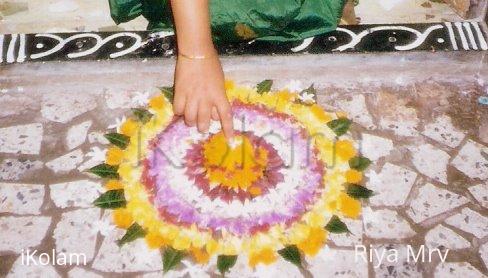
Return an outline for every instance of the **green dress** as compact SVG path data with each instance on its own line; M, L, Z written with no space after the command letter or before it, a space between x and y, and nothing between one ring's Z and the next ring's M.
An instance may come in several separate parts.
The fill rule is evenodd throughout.
M293 41L300 40L334 30L342 14L342 10L346 0L210 0L210 7L212 31L215 41L236 42L255 39L269 41ZM149 21L148 30L154 31L169 30L173 28L171 10L169 6L169 0L109 0L112 17L117 24L131 20L141 15Z

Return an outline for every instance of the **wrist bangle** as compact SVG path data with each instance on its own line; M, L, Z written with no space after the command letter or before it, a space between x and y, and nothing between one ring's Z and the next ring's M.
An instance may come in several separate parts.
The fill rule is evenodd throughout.
M178 51L178 56L181 57L193 60L201 60L210 58L214 56L216 54L204 55L187 55L183 53L179 52Z

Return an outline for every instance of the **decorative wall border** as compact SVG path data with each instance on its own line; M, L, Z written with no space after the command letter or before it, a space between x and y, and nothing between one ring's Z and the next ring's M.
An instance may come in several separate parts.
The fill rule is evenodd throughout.
M298 42L288 43L275 43L256 41L234 44L224 44L217 46L220 54L237 55L261 55L307 53L360 52L425 51L453 51L488 50L487 39L483 33L478 22L446 22L441 23L394 25L355 25L341 26L335 31ZM175 52L175 38L173 32L150 33L146 31L130 32L71 33L19 34L0 34L0 64L10 64L31 61L58 61L166 57L172 57Z

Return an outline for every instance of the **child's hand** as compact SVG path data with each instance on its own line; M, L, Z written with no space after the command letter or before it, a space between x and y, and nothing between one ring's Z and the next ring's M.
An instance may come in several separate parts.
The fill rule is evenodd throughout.
M210 25L209 0L171 0L171 5L176 28L178 49L179 53L175 71L175 88L174 109L175 115L184 115L186 123L190 126L197 125L199 132L206 132L210 124L210 119L220 120L224 134L229 140L233 135L233 125L231 109L225 93L223 71L213 44ZM204 55L198 58L185 55Z
M174 113L177 115L183 115L187 125L192 126L197 125L199 132L207 132L210 124L210 119L216 120L220 120L224 134L229 140L233 135L233 125L231 109L225 93L224 82L224 76L220 62L216 53L202 59L192 59L183 56L179 56L177 62L175 72L175 84Z

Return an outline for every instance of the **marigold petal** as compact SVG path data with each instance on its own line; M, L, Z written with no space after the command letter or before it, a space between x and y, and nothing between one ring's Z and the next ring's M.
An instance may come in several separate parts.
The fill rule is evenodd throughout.
M124 155L122 150L116 147L109 148L106 154L106 163L110 165L118 165L122 162L123 156Z
M178 235L178 228L172 225L166 225L162 227L160 231L161 235L169 240L174 240Z
M326 231L322 228L312 228L307 239L304 240L297 244L297 247L303 252L307 255L311 256L315 256L320 250L325 243L326 239Z
M342 160L347 161L356 155L356 150L353 145L351 141L347 140L338 140L335 145L336 149L336 153Z
M139 126L137 122L132 119L129 119L124 122L120 128L120 132L125 135L130 136L134 136L137 131Z
M131 165L124 163L120 165L119 164L118 173L119 174L121 179L127 181L131 181L132 179L132 175L134 171L134 169Z
M192 256L196 262L200 264L205 264L209 262L210 256L206 251L199 248L192 248L191 251Z
M108 190L112 190L123 189L124 187L122 183L118 180L110 180L105 184L105 188Z
M154 249L158 249L170 243L171 242L167 239L166 239L159 234L155 233L148 233L145 238L145 240L149 248Z
M342 193L339 199L339 204L341 212L347 217L355 219L358 217L361 211L361 202L351 197L346 194Z
M307 238L310 232L310 227L306 225L302 224L296 224L290 229L288 237L291 243L294 244L300 242Z
M310 226L315 227L324 226L325 224L325 219L324 215L314 212L310 212L305 215L305 220Z
M265 265L268 265L276 261L277 259L276 253L271 249L270 248L266 248L259 251L260 252L251 253L249 256L249 266L254 267L258 264L261 263Z
M362 177L362 173L356 170L352 169L351 169L347 171L346 171L345 175L348 183L357 183L361 182L363 175Z
M211 255L215 253L218 250L219 246L218 242L216 240L212 239L210 239L207 243L205 247L206 248L206 252Z
M114 210L112 215L113 219L115 225L120 228L125 229L129 228L133 223L134 221L131 214L130 213L127 209L117 209L115 210Z
M164 108L165 102L164 96L160 95L159 95L150 99L149 103L149 107L150 107L156 110L162 109Z
M190 248L191 244L191 238L186 235L180 233L174 240L173 243L173 247L178 250L186 250Z
M310 105L310 110L312 113L319 121L324 122L328 122L332 120L332 117L323 110L319 105L315 104L314 103L311 107Z

